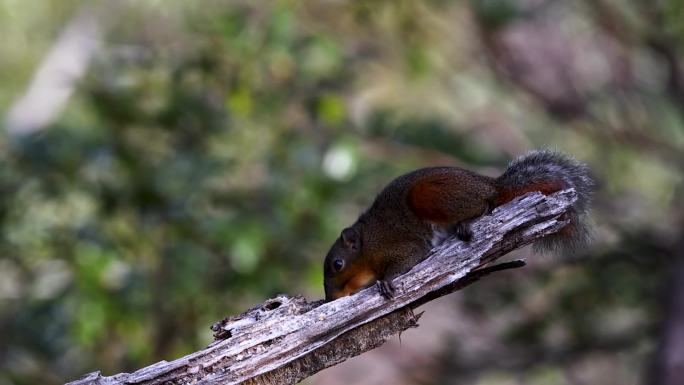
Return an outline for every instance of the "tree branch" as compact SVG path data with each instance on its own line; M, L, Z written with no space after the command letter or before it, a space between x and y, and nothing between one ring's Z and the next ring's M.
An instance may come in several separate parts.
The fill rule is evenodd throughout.
M386 300L375 286L350 296L326 303L320 301L308 302L300 296L280 295L235 317L229 317L213 325L216 341L203 350L169 362L163 361L132 373L103 376L98 372L91 373L68 385L96 384L101 385L130 384L289 384L297 382L321 370L379 346L395 334L412 327L417 327L420 316L412 312L416 307L433 299L460 289L495 271L523 266L525 262L515 261L494 266L482 267L511 251L561 229L567 223L559 218L577 199L575 191L570 189L547 196L537 193L530 193L495 209L491 214L478 219L471 225L474 235L468 244L452 238L432 250L430 257L393 281L396 291L394 299Z

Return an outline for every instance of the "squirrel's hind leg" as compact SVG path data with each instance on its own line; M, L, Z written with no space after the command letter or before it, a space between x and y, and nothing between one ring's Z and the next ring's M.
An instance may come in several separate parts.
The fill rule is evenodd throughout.
M480 215L468 220L463 220L451 226L451 232L456 235L458 239L465 242L469 242L473 237L473 233L471 227L471 223L475 220L483 216L491 214L493 210L494 206L491 202L487 201L485 205L485 209Z
M458 239L465 242L469 242L472 238L473 234L470 225L470 221L462 221L452 226L452 230Z

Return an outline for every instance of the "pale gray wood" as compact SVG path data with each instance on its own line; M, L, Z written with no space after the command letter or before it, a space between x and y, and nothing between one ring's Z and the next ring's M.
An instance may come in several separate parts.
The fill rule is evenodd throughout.
M378 346L393 335L417 324L418 317L411 310L424 302L458 289L481 277L475 273L465 276L473 270L496 259L502 255L562 228L566 223L559 218L577 199L575 191L570 189L547 196L537 193L530 193L495 209L492 213L479 219L472 224L473 238L468 244L452 238L432 250L430 257L393 281L396 291L393 300L384 299L375 285L356 294L327 303L321 301L307 302L304 298L281 295L245 312L240 316L228 318L214 325L215 335L221 338L202 350L170 362L162 361L132 373L123 373L112 376L103 376L97 371L68 384L72 385L91 384L105 385L124 384L185 384L189 383L210 384L292 384L323 369Z

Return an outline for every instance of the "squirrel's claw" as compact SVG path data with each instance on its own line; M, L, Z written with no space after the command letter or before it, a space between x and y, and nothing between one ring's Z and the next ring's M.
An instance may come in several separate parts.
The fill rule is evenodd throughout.
M378 280L377 285L382 295L388 300L394 298L395 292L395 288L390 281L382 280Z
M467 242L471 240L473 235L473 233L470 227L469 223L461 222L454 226L454 232L458 239L462 241Z

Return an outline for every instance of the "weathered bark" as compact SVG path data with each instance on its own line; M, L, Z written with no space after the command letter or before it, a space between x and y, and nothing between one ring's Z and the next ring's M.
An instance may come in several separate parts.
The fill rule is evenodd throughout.
M494 271L523 266L523 262L518 261L486 268L478 268L513 250L559 230L566 224L560 217L577 199L575 190L566 190L547 196L537 193L528 194L494 210L491 214L479 219L472 224L473 239L467 243L452 239L435 248L429 258L392 282L396 288L395 298L388 300L381 296L377 287L372 287L354 295L326 303L320 301L308 302L301 297L278 296L238 316L225 319L212 326L217 340L205 349L170 362L163 361L132 373L123 373L112 376L103 376L97 371L69 384L73 385L90 384L110 385L119 384L184 384L189 383L212 384L291 384L354 356L379 346L393 335L416 325L418 318L412 310L423 303L461 288Z

